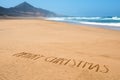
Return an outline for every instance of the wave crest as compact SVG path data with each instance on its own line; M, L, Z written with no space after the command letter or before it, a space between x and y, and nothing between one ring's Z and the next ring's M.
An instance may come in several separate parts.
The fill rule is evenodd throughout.
M47 18L47 20L60 21L66 22L79 23L86 24L97 25L110 26L120 27L120 17L113 16L115 17L55 17Z

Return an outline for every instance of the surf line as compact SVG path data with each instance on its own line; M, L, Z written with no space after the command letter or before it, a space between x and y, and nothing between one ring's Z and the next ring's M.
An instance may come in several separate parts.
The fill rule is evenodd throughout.
M105 65L102 65L88 62L80 60L80 61L74 59L70 59L62 58L51 56L50 57L42 55L29 53L24 52L20 52L22 53L13 54L13 56L18 57L25 58L33 60L37 60L42 59L46 62L52 63L55 64L67 66L71 67L75 68L73 67L78 67L79 69L79 67L83 69L94 70L95 72L108 73L109 72L109 68Z

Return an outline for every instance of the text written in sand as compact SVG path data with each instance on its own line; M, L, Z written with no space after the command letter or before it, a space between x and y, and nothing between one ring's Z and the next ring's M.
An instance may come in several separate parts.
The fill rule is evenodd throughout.
M52 63L55 64L67 66L72 67L80 68L85 69L92 70L96 72L107 73L109 72L109 68L105 65L96 64L94 63L88 62L81 60L80 61L73 59L62 58L51 56L47 56L36 54L29 53L23 52L15 54L13 56L24 58L30 59L33 60L37 60L42 59L46 62Z

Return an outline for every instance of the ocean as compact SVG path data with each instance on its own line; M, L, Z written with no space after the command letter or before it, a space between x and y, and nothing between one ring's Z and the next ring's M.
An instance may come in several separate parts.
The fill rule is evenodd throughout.
M111 16L107 17L51 17L47 18L47 20L51 20L55 21L66 22L78 24L83 25L90 25L96 27L104 28L116 30L120 30L120 17L114 16Z

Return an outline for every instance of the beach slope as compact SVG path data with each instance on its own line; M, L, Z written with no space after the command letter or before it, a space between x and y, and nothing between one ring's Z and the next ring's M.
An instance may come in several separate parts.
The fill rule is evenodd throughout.
M21 19L3 20L1 18L0 23L0 80L120 80L120 69L119 71L120 65L120 31L118 31L103 29L92 27L83 26L58 22L47 21L43 20L37 20L33 19L29 20Z

